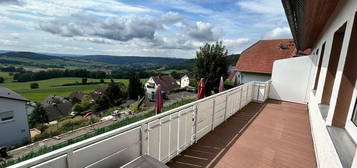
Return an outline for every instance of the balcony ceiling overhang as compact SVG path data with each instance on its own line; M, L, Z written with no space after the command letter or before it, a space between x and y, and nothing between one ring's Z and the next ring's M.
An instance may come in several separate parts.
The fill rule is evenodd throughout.
M337 5L340 0L282 0L283 5L289 24L293 37L296 43L297 48L300 50L304 50L310 48L312 48L314 43L323 29L327 22Z

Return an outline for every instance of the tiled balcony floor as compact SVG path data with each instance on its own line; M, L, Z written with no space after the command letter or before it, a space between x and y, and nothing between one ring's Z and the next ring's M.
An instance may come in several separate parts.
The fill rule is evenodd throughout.
M207 135L172 160L167 165L170 167L180 167L185 168L190 167L194 168L203 167L242 168L253 168L257 167L270 168L283 168L287 167L298 168L305 168L316 167L316 164L307 110L307 106L293 103L269 100L264 105L256 103L251 103Z

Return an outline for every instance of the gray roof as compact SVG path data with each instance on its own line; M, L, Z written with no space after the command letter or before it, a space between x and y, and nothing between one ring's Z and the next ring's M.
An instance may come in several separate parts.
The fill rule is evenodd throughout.
M0 98L6 98L16 100L24 101L28 101L29 100L23 97L17 93L9 89L4 87L0 87Z

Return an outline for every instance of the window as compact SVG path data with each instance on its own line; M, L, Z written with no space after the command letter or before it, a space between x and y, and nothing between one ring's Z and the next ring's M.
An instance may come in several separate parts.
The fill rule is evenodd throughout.
M0 115L1 122L5 122L10 121L14 119L13 112L14 111L8 111L6 112L1 112Z
M322 63L324 54L325 44L326 43L323 43L320 55L318 62L317 70L316 72L315 81L314 85L313 90L316 90L318 85L318 82L320 74Z
M357 127L357 113L356 115L357 111L357 101L356 99L353 112L352 121Z

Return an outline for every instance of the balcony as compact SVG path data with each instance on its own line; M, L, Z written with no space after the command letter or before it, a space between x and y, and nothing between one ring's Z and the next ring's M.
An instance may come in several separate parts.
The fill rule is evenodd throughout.
M191 146L169 162L168 166L173 168L220 167L224 168L235 167L269 167L273 168L278 167L286 167L303 168L316 167L316 164L306 105L278 101L272 100L268 100L265 104L251 103L207 135Z
M163 113L129 125L74 144L12 166L13 167L34 167L38 168L47 167L119 167L127 164L141 156L148 155L172 167L238 167L262 167L312 167L316 167L306 105L267 100L270 86L270 82L251 82Z

